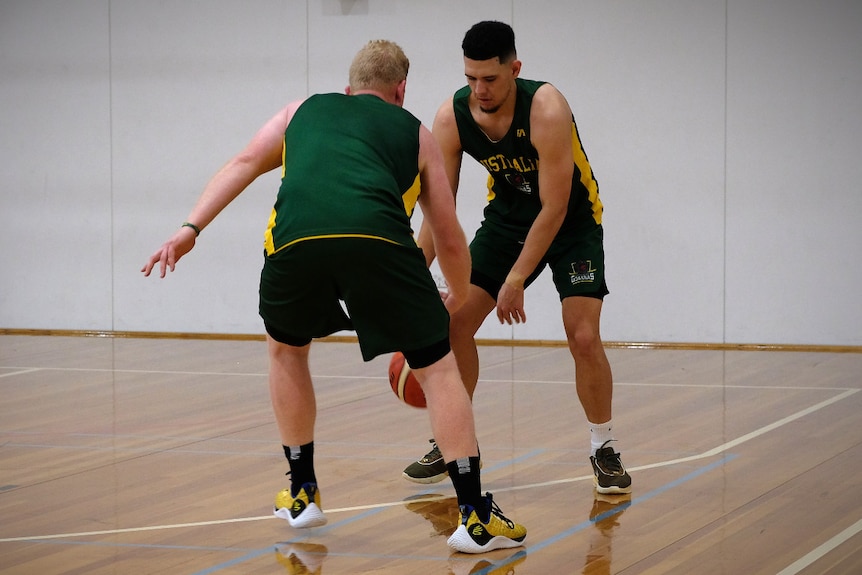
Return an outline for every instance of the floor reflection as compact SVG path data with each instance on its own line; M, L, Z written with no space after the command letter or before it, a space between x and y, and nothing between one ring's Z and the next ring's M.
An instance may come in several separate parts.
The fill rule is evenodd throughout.
M283 566L289 575L321 575L323 562L329 552L325 545L312 543L299 543L290 542L276 544L276 561Z
M456 497L448 497L438 494L426 494L407 497L407 509L422 516L431 523L436 536L442 536L448 538L457 528L459 516L459 511Z
M522 564L526 560L527 552L523 547L516 549L504 549L478 555L455 553L450 556L448 562L448 575L468 575L480 573L484 575L515 575L517 566ZM429 521L433 529L433 536L449 537L458 527L459 511L456 497L448 497L438 494L424 494L410 497L405 500L407 509L420 515L425 519Z
M615 529L619 526L620 517L631 504L631 494L609 495L594 493L595 499L589 517L594 527L590 532L588 549L585 559L582 575L610 575L612 559L612 542Z
M525 562L528 552L522 548L515 550L509 549L496 551L478 555L472 555L457 553L450 556L448 565L449 569L448 575L471 575L475 574L490 575L515 575L517 566Z

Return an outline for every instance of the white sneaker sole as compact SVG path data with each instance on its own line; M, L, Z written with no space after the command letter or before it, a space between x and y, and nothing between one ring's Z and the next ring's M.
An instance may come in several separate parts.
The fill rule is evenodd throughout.
M594 486L597 492L603 494L630 494L632 490L631 484L627 487L610 486L608 487L601 487L598 482L598 479L594 474L593 479Z
M504 536L496 536L489 541L484 545L480 545L473 540L468 533L466 528L462 523L447 541L447 545L453 550L458 552L474 554L489 552L498 549L513 548L523 546L525 542L520 542Z
M292 518L289 508L278 508L274 510L274 515L279 518L284 519L288 522L291 527L301 529L321 526L327 524L327 519L320 508L314 503L310 503L302 513L297 518Z
M448 472L429 477L415 477L411 476L405 472L402 472L402 476L409 481L420 484L430 484L437 483L442 481L448 476Z

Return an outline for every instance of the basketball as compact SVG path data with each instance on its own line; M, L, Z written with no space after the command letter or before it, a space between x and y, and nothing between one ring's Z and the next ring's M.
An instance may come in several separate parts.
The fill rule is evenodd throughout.
M410 368L401 352L395 352L390 360L389 369L389 379L392 390L400 400L409 405L419 408L426 408L426 399L423 391L418 381Z

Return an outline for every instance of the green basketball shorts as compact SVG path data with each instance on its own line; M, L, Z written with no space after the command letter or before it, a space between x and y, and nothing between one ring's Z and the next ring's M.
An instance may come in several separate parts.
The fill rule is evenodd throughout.
M603 240L603 228L599 224L583 232L576 230L561 230L554 239L545 256L525 282L525 287L529 286L548 265L552 271L554 283L561 300L573 296L583 296L601 299L609 293L605 279ZM499 290L523 248L526 230L516 232L484 221L470 245L472 264L471 283L485 290L496 299Z
M300 345L342 330L355 330L364 360L368 361L381 354L395 351L418 350L448 340L449 317L420 249L415 246L407 247L381 240L365 238L324 238L299 242L266 257L261 275L259 311L271 336L285 343Z

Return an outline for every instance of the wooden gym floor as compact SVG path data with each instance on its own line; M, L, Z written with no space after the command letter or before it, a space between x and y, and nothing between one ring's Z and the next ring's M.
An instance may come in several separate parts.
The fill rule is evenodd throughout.
M585 420L574 391L572 362L566 349L557 347L481 347L482 373L474 404L484 464L483 483L507 515L528 526L526 547L474 556L449 553L445 541L458 519L450 482L419 486L400 478L403 467L427 451L430 434L425 412L399 404L385 380L388 357L364 364L354 343L323 342L313 345L312 362L319 402L316 461L328 526L306 531L293 530L270 514L275 492L287 485L286 470L267 395L265 344L261 341L190 340L0 335L0 573L5 575L144 574L168 573L177 575L324 574L745 574L862 574L862 353L608 349L615 377L615 428L622 457L633 477L634 494L617 498L595 497L591 481Z

